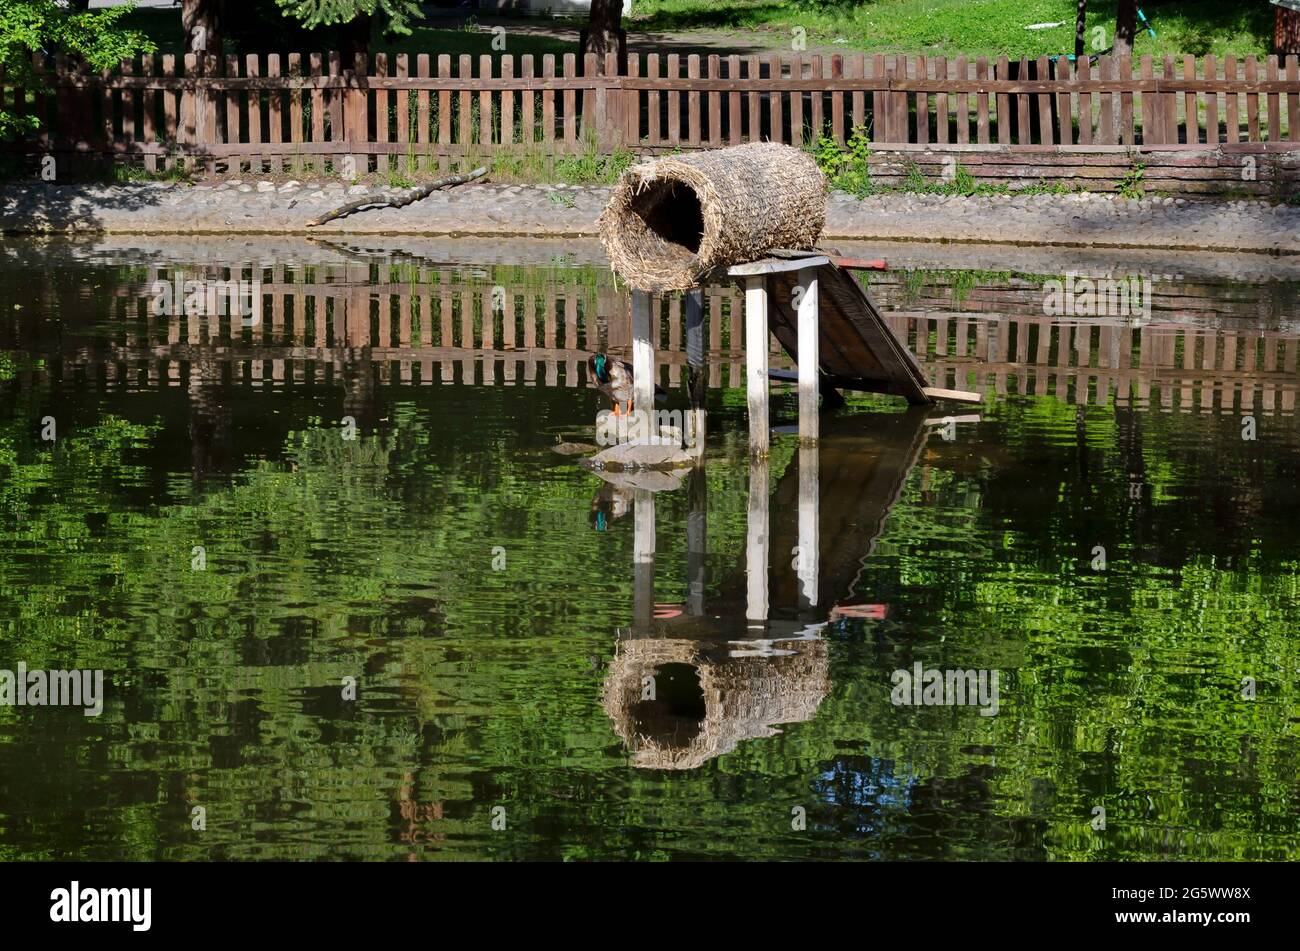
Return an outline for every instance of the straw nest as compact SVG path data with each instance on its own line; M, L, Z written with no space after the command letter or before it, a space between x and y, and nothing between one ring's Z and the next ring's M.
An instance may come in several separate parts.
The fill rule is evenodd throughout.
M778 734L777 724L810 721L830 687L827 646L823 640L799 641L780 644L785 650L775 656L713 656L698 640L648 639L623 642L604 684L603 706L621 740L627 745L633 765L641 768L692 769L735 748L742 741ZM655 678L656 700L643 699L645 677Z
M694 288L710 270L758 259L774 249L808 250L816 244L825 223L827 181L812 158L797 149L774 143L755 143L736 147L665 158L631 167L623 174L599 220L601 238L615 272L635 288L656 291Z

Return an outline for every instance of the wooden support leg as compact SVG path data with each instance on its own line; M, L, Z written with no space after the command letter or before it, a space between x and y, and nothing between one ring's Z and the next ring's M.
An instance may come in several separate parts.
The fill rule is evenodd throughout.
M818 599L819 555L820 545L819 524L819 447L805 441L800 447L799 470L798 532L799 556L797 561L800 584L800 601L802 607L816 607Z
M647 413L645 433L652 437L656 434L654 393L655 377L654 346L651 337L651 298L647 292L634 290L632 294L632 320L634 385L634 410Z
M760 275L746 277L745 315L746 323L745 350L750 438L750 451L752 455L766 456L770 449L768 360L768 304L766 278Z
M769 566L769 460L764 456L754 455L750 459L746 557L747 583L746 617L749 622L762 622L767 620L769 606L768 570Z
M819 437L818 400L819 388L819 288L816 268L804 268L799 271L798 286L801 292L798 308L798 329L797 336L798 358L799 426L800 442L815 442Z
M633 611L634 627L646 629L652 624L654 613L654 584L656 540L655 500L653 491L639 489L634 491L634 602Z
M703 291L698 287L687 292L685 303L685 333L688 368L688 385L690 404L690 415L684 435L688 440L686 448L693 451L697 457L703 457L706 430L707 354L704 343L703 324Z
M706 581L707 539L707 480L703 467L696 467L691 470L688 486L689 511L687 521L687 612L694 616L702 616L704 612L704 596Z

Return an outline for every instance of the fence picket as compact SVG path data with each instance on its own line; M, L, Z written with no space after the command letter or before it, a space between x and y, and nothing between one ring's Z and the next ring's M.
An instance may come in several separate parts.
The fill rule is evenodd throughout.
M1206 95L1206 144L1212 146L1218 146L1221 140L1221 135L1219 125L1219 95L1217 91L1208 91ZM1203 72L1205 80L1216 80L1218 74L1217 61L1215 55L1211 54L1205 57Z
M1230 91L1225 91L1226 142L1230 144L1237 144L1240 139L1239 110L1240 101L1238 93ZM1239 73L1237 60L1235 54L1226 54L1224 62L1224 70L1225 80L1236 82L1239 78Z
M948 145L948 93L940 91L934 94L934 141L941 145ZM935 56L934 61L934 78L946 82L948 78L948 56Z
M143 107L142 118L143 122L142 137L146 146L156 145L157 137L156 125L157 93L154 88L148 88L142 93ZM155 72L155 61L152 55L146 54L141 57L141 76L152 77ZM77 116L77 133L69 138L76 140L82 138L79 130L81 115L67 99L65 90L61 98L69 106L69 114ZM158 169L157 155L148 151L144 156L145 171L154 172Z
M969 144L970 138L970 126L969 95L964 91L964 84L956 97L956 131L958 144ZM957 58L955 67L957 79L963 84L969 79L969 65L967 57L963 55Z
M832 137L837 144L843 146L846 140L845 125L844 92L838 89L831 91L831 119ZM830 57L830 75L832 79L838 80L844 78L844 61L841 55L835 54ZM780 79L779 65L772 74L774 79ZM771 94L775 100L779 101L780 93L775 91ZM780 141L773 132L776 141ZM774 118L778 113L774 110Z
M1049 93L1041 93L1036 96L1038 105L1038 113L1040 132L1040 145L1054 145L1053 120L1053 96ZM1044 82L1052 79L1051 64L1046 55L1039 57L1036 64L1038 80ZM1069 144L1069 135L1062 137L1062 144ZM1066 107L1065 111L1068 116L1069 108L1068 96L1066 97Z
M295 146L291 167L294 174L300 177L304 172L304 163L301 145L304 141L305 135L303 126L304 120L303 90L294 85L294 80L300 80L302 75L302 59L300 53L289 53L286 61L290 78L289 91L289 142Z
M1273 143L1282 139L1281 128L1280 97L1277 92L1270 92L1267 96L1266 103L1268 127L1268 140ZM1270 55L1266 61L1266 79L1271 83L1279 81L1279 63L1277 55Z
M856 83L852 93L851 118L851 131L863 127L865 120L865 94ZM865 77L865 56L859 52L848 56L845 65L845 78L859 80ZM802 78L801 66L793 65L801 62L796 55L792 59L791 78ZM795 113L794 104L796 100L802 101L802 93L797 91L791 94L791 107L792 123ZM792 133L794 144L799 145L800 136L794 132L792 124Z
M417 117L415 135L415 143L423 153L416 156L416 170L431 171L436 170L436 162L431 154L431 95L429 89L421 88L416 93ZM420 79L426 79L430 77L431 60L429 54L421 53L416 57L416 76Z
M536 105L535 93L529 88L523 92L521 99L521 141L527 149L533 148L536 141L537 132L535 111ZM534 59L532 54L522 54L520 62L520 80L531 80L534 76Z
M990 114L990 94L976 93L978 144L990 144ZM986 85L989 78L989 65L986 57L978 57L976 64L976 77L981 84ZM1002 135L1003 117L999 106L999 140L1001 143Z
M395 164L401 173L413 173L416 165L411 144L410 113L411 109L411 93L401 81L409 77L409 59L407 54L401 53L395 57L395 70L399 88L394 92L395 106L395 138L402 148L402 154L396 157Z
M653 147L662 144L660 92L652 87L647 94L648 138L648 144ZM658 79L660 75L660 56L656 53L647 54L646 63L646 78L651 79ZM735 121L733 112L733 134L735 134Z
M1122 92L1120 96L1120 107L1122 144L1130 146L1135 144L1135 129L1134 96L1133 92ZM1133 75L1132 56L1126 55L1119 58L1116 68L1120 78L1126 81L1131 79Z
M774 142L783 143L785 139L783 130L784 126L783 91L776 87L782 77L782 60L780 54L773 53L768 56L768 67L769 77L773 82L773 86L769 96L769 139ZM841 102L843 97L837 94L836 101ZM842 113L839 119L842 126Z
M494 141L495 133L495 115L492 90L484 89L479 92L478 100L479 122L478 144L483 154L488 154ZM490 80L493 75L493 57L488 54L481 54L479 58L479 78Z
M269 88L267 94L268 141L273 144L280 144L283 140L282 115L282 103L283 89ZM279 77L281 65L279 54L271 53L267 55L267 76L272 78ZM270 172L275 175L283 171L283 154L276 149L268 155Z
M1292 142L1300 142L1300 56L1294 54L1287 56L1286 65L1286 79L1291 88L1287 95L1288 117L1288 139Z
M177 161L173 154L173 143L178 139L177 118L177 97L171 89L165 88L162 93L163 115L162 141L168 146L168 151L164 158L164 168L168 170L174 169ZM162 75L164 79L176 77L175 55L166 53L162 58ZM111 142L111 113L105 115L106 139Z
M501 95L499 143L506 148L513 146L515 139L515 94L513 90L503 89ZM506 54L501 57L500 66L500 72L502 80L509 80L514 78L514 63L512 55Z
M458 58L458 69L457 76L465 87L459 94L459 125L456 151L463 161L470 151L474 138L473 130L474 110L472 94L469 88L472 77L472 57L468 54L461 54Z
M708 143L710 147L717 148L723 144L722 131L721 92L709 91L707 95L708 127ZM706 65L707 75L710 80L721 79L721 57L717 54L710 54L707 58Z
M670 88L667 94L667 142L674 147L681 143L681 116L680 112L681 94L679 90ZM680 77L680 60L678 54L671 53L666 56L666 79L675 80Z
M1259 141L1259 94L1249 91L1246 96L1248 141L1253 142ZM1258 81L1258 62L1254 55L1246 56L1245 71L1247 89L1251 89Z
M727 123L729 134L727 143L737 147L741 142L740 98L740 56L727 56L727 79L736 85L727 93ZM650 129L658 129L659 125L659 94L651 94L652 100L650 106L650 121L655 124ZM659 75L657 70L653 75ZM654 62L658 62L657 55ZM653 135L650 142L654 142Z
M564 140L567 148L571 151L577 151L576 94L575 88L567 87L563 93L564 129ZM576 78L576 59L575 54L567 53L563 55L563 69L564 77L568 79Z
M1006 93L999 93L996 98L997 138L1000 145L1012 145L1012 128L1010 116L1012 108L1011 97ZM995 79L1005 81L1011 80L1009 57L1001 56L997 61L995 68Z

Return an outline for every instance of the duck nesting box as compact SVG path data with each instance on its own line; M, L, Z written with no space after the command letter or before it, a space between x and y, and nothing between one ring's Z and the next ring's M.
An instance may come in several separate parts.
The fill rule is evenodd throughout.
M684 290L698 285L709 271L758 259L774 249L813 249L822 232L826 217L827 181L813 159L802 151L775 143L753 143L736 147L668 157L630 167L620 178L599 221L601 239L615 272L635 288L652 291Z

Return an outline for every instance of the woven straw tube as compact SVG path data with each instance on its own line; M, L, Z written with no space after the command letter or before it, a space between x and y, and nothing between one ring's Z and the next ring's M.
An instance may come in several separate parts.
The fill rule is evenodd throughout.
M695 287L710 270L758 259L774 249L808 250L816 244L825 223L827 181L812 158L799 150L775 143L755 143L736 147L663 158L629 168L616 185L599 221L601 238L615 273L635 288L652 291L681 290Z

